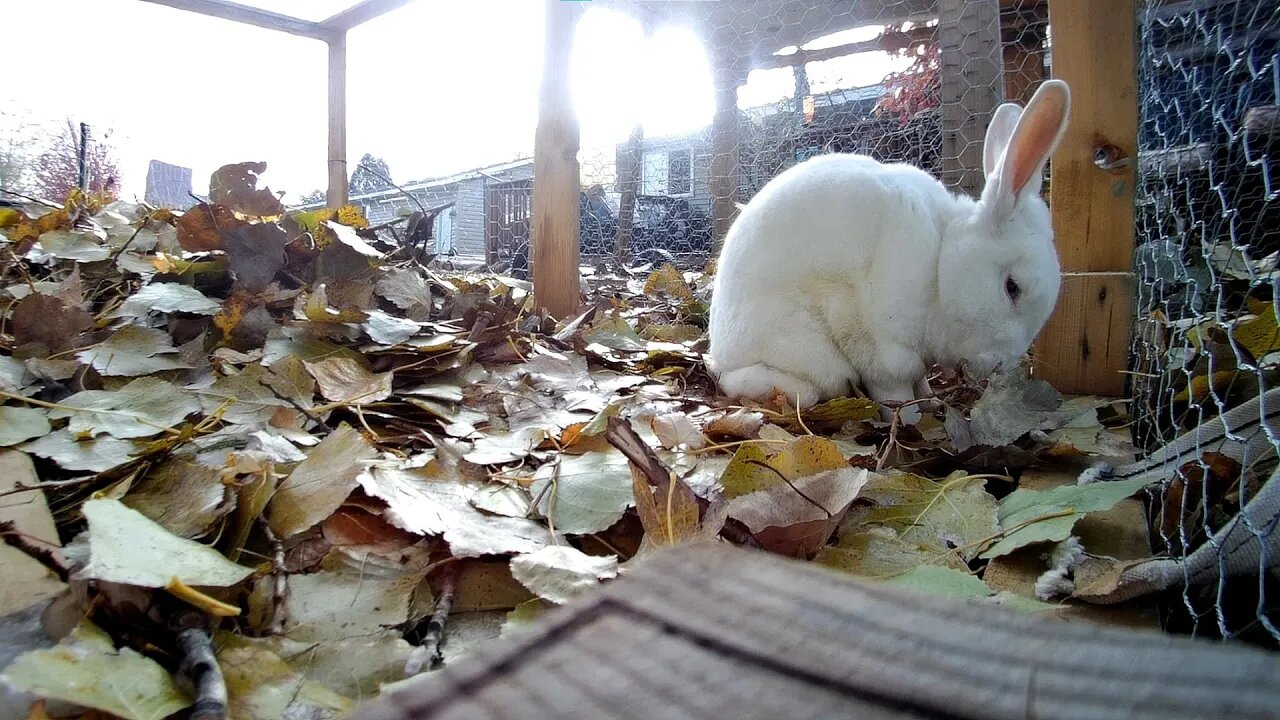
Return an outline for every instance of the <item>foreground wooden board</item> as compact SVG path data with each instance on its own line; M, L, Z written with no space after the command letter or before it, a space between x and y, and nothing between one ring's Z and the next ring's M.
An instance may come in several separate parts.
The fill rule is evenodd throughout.
M363 720L506 718L1014 718L1104 720L1110 718L1280 718L1280 657L1255 649L1056 620L860 582L805 563L720 545L692 546L657 553L591 598L548 614L525 633L482 649L459 662L360 708L353 717Z

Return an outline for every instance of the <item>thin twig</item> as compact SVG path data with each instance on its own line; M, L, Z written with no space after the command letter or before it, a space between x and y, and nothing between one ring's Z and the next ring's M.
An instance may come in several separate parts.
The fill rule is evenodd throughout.
M764 468L772 472L776 475L802 498L825 513L828 519L832 517L832 513L816 501L807 495L797 487L794 483L778 470L772 466L764 462L754 459L748 459L746 463Z
M63 209L63 206L50 201L28 195L0 187L0 192L38 204L58 210Z
M16 525L13 521L0 522L0 538L7 545L19 551L38 562L56 575L62 581L66 583L69 579L69 571L53 551L45 547L41 547L26 535L17 530Z
M409 676L420 674L424 669L433 670L443 665L443 656L441 650L446 624L456 595L460 573L460 564L451 563L440 568L440 590L433 613L427 623L422 643L410 656L405 667L405 674Z
M284 633L285 618L284 605L288 588L284 545L264 521L262 525L264 534L272 550L272 568L271 572L275 580L272 599L273 608L271 620L265 632L270 635L280 635Z

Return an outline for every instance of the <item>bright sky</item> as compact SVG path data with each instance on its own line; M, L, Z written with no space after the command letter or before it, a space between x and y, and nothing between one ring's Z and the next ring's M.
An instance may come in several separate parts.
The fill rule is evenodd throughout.
M194 168L196 192L204 192L210 172L225 163L266 160L268 185L294 196L326 185L326 48L321 42L219 20L134 0L9 0L5 9L6 26L29 30L6 33L5 54L26 71L0 85L0 109L35 122L85 121L95 128L113 128L125 198L143 193L147 162L153 158ZM352 30L348 42L348 155L353 165L366 151L386 160L398 183L450 173L531 154L541 60L543 3L533 0L421 0ZM713 109L710 71L699 38L688 28L659 27L647 43L637 22L612 11L592 8L581 21L574 50L572 83L581 123L584 167L612 157L612 144L624 139L638 116L651 136L692 130L709 124ZM873 84L903 64L878 52L809 65L812 91ZM754 72L739 93L739 106L748 107L789 97L794 88L790 69ZM258 0L247 3L311 20L323 19L356 0ZM879 28L861 28L814 41L810 48L872 38Z

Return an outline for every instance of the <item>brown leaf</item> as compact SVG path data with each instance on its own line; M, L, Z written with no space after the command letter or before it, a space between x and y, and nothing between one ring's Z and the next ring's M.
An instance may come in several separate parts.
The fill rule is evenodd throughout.
M182 249L191 252L201 252L225 249L225 242L222 233L229 232L247 224L240 220L226 207L201 203L186 211L176 224L177 240Z
M229 267L238 287L255 294L263 292L285 264L285 247L288 241L288 235L280 226L273 223L261 223L253 225L240 226L224 231L223 237L229 261Z
M36 344L43 346L50 353L64 352L75 347L75 338L94 321L90 314L55 297L33 292L15 305L10 321L13 335L17 345Z
M266 170L267 166L266 162L246 162L236 164L224 165L211 175L209 197L213 202L223 205L244 215L263 217L281 215L284 211L284 207L277 196L264 185L261 189L257 188L258 176Z
M360 433L349 426L344 425L321 441L279 486L269 504L271 528L281 537L291 537L317 524L337 510L356 486L369 465L377 458L377 454Z
M871 475L867 470L856 468L841 468L797 479L789 484L781 484L730 500L729 516L744 523L765 549L784 555L807 558L824 546Z
M644 475L633 464L632 469L633 491L637 510L644 529L646 542L655 545L674 545L686 540L698 537L700 509L698 500L688 485L673 476L669 476L666 482L655 488L649 484Z
M353 359L341 357L333 357L314 362L305 362L305 366L318 383L322 396L331 401L344 403L359 404L371 403L386 399L392 392L392 372L380 373L373 373L363 367Z

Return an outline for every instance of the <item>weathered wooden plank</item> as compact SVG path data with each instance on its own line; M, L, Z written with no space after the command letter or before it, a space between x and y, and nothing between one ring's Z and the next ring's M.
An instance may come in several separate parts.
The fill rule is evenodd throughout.
M326 41L333 37L333 32L317 23L286 15L272 12L226 0L142 0L147 2L263 28Z
M579 255L580 220L579 208L580 174L578 155L580 143L579 124L573 107L569 84L569 62L578 10L572 3L545 0L546 28L538 123L535 137L532 238L532 268L536 303L557 318L567 318L576 313L580 303Z
M1077 718L1084 720L1231 717L1276 717L1280 706L1280 659L1258 649L1055 620L983 604L910 593L895 587L859 581L813 565L721 545L662 551L634 564L632 572L590 598L547 615L529 629L357 710L357 720L506 717L865 718Z
M736 201L740 186L740 134L737 89L745 78L740 58L721 50L712 56L715 106L711 129L712 154L708 181L712 202L712 217L715 246L719 248L737 215Z
M1131 334L1133 322L1134 278L1132 273L1086 273L1064 274L1059 299L1053 314L1034 344L1034 373L1064 393L1119 397L1125 394Z
M348 203L348 182L346 130L346 36L344 32L328 41L328 175L327 206L331 209L339 208Z

